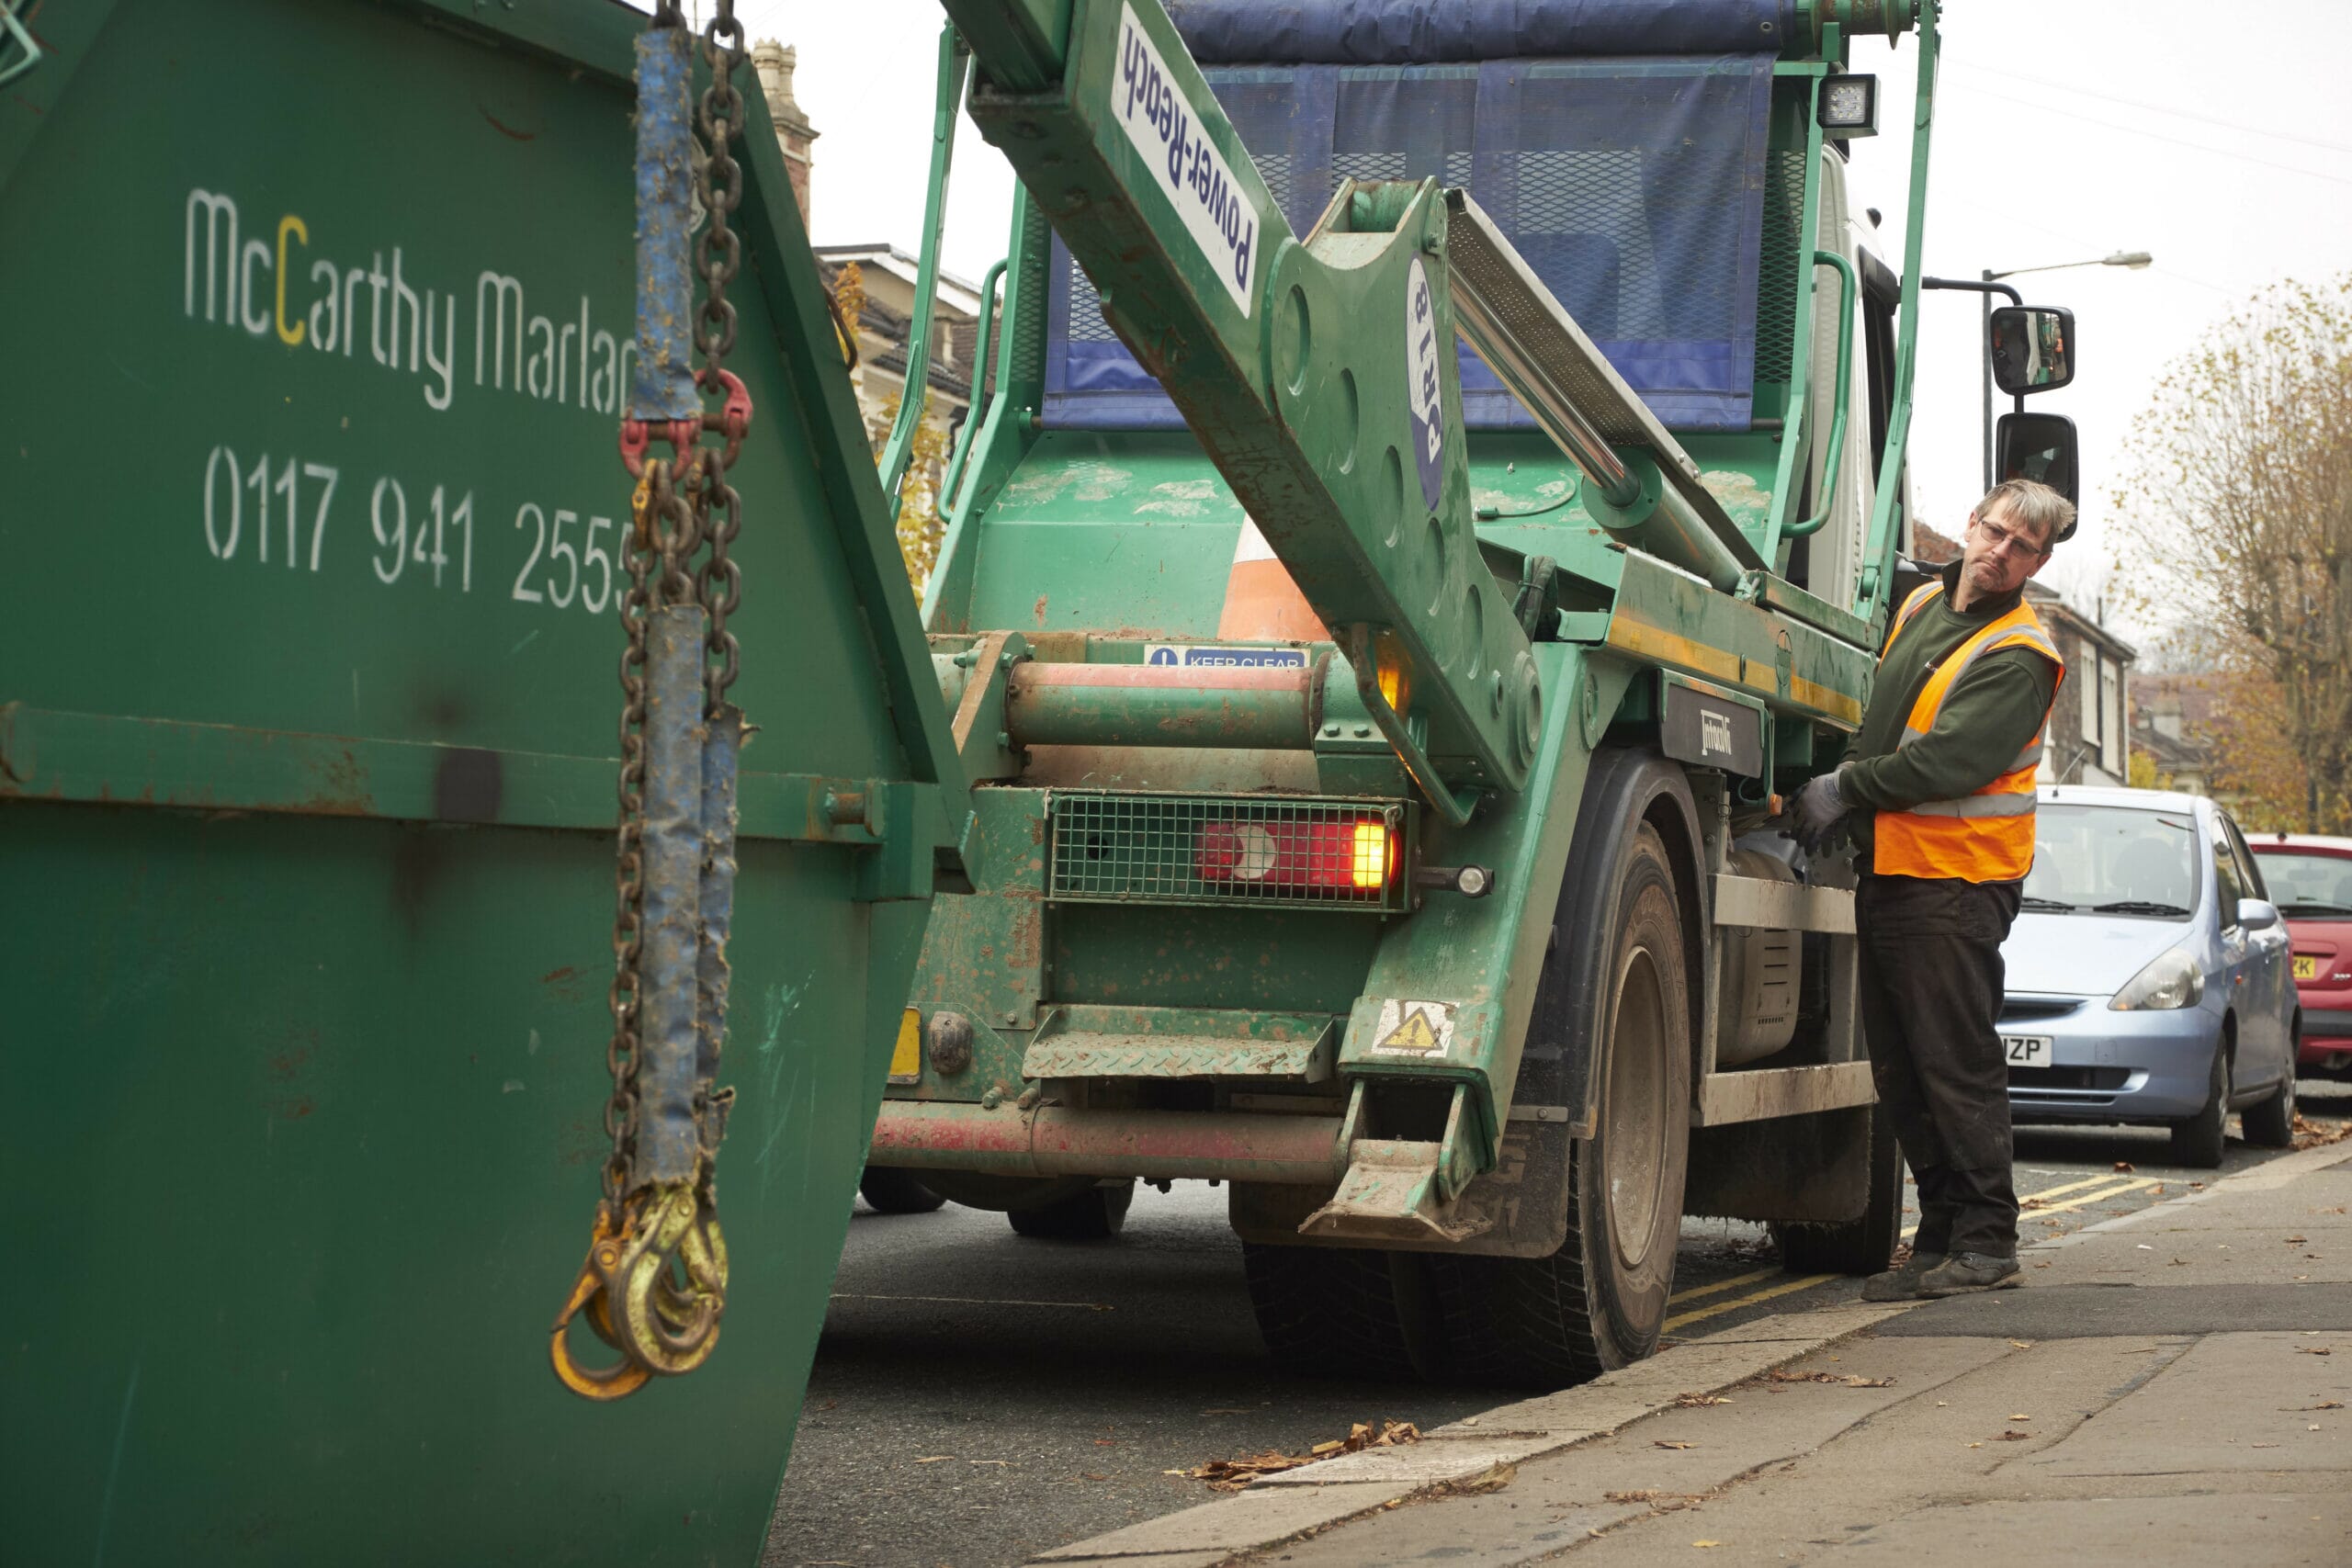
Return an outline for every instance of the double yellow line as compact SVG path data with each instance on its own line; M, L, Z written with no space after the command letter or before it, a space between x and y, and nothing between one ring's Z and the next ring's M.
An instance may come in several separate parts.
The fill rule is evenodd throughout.
M1671 1334L1688 1325L1830 1281L1838 1276L1825 1274L1790 1279L1779 1269L1764 1269L1676 1292L1668 1303L1671 1308L1767 1280L1778 1281L1750 1292L1669 1314L1661 1331ZM2024 1196L2023 1202L2065 1197L2066 1202L2042 1202L2019 1216L2047 1214L2069 1211L2157 1185L2155 1179L2135 1179L2110 1172L2046 1189ZM1900 1233L1907 1241L1916 1231L1916 1224Z

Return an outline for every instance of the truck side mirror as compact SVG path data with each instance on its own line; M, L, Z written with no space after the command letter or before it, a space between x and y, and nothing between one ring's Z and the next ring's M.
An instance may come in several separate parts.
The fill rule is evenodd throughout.
M2075 326L2072 311L2062 308L2008 306L1991 311L1988 347L1995 382L2004 393L2018 396L2056 389L2073 379L2075 348Z
M2001 415L1996 433L1996 474L1998 480L2023 479L2042 482L2078 505L2078 444L2074 422L2063 415L2018 412ZM2071 524L2056 539L2069 538L2075 529Z

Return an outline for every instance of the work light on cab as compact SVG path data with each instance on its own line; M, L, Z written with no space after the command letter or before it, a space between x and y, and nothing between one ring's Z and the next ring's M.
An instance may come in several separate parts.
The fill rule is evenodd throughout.
M1381 818L1305 822L1226 820L1210 822L1198 830L1194 849L1195 869L1203 881L1266 887L1315 888L1358 894L1374 894L1386 886L1396 861L1395 830Z

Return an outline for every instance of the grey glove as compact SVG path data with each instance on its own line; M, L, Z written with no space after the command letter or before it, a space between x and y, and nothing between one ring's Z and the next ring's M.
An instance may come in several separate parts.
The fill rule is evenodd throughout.
M1810 852L1819 850L1851 807L1841 795L1838 782L1848 763L1844 763L1838 771L1811 779L1798 794L1792 808L1795 824L1794 838Z

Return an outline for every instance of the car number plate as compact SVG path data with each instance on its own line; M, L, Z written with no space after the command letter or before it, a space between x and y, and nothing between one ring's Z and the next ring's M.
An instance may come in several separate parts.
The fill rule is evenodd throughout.
M2014 1066L2041 1067L2050 1066L2052 1053L2052 1038L2042 1036L2002 1035L2001 1039L2006 1051L2007 1065Z
M2296 981L2312 980L2318 978L2319 960L2316 955L2299 955L2292 958L2292 976Z

